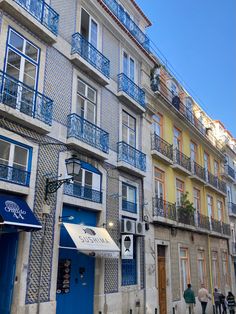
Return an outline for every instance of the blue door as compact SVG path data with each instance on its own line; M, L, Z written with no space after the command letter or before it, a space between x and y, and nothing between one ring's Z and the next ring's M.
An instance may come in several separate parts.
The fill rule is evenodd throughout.
M57 288L57 314L93 314L94 292L94 281L95 259L82 253L75 249L68 249L60 248L59 253L58 269ZM96 213L88 210L88 211L71 207L64 207L62 217L73 216L74 219L66 222L78 224L82 223L85 225L92 226L96 226ZM75 247L73 242L64 227L64 226L61 227L60 244L63 247Z
M10 314L13 292L15 275L16 261L17 256L18 236L18 232L12 233L0 233L0 252L1 250L0 259L0 314Z

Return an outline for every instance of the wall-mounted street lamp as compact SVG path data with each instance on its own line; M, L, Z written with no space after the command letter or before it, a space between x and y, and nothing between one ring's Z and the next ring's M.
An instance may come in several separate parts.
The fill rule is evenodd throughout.
M46 179L45 194L45 202L48 198L48 194L50 194L54 193L65 183L69 183L72 181L73 181L74 176L78 175L80 171L81 167L81 163L79 159L78 159L74 156L73 156L70 158L65 160L66 167L67 171L67 174L72 177L70 178L62 179L58 180L54 180L50 181L48 178Z

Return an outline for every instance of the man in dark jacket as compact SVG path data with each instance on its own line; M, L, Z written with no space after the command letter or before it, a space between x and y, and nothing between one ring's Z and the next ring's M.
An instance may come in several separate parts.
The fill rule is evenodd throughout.
M191 284L188 284L188 288L184 291L184 295L183 295L185 300L186 306L186 313L189 314L194 314L194 307L196 303L195 298L194 292L193 292Z

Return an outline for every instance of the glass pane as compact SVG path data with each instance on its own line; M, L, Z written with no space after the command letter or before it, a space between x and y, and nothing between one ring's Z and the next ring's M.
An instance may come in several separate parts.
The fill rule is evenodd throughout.
M122 198L126 200L127 200L127 186L123 184L122 185Z
M79 174L74 177L74 182L78 184L82 185L82 180L83 168L79 173Z
M86 87L85 83L81 82L83 81L78 80L78 92L84 96L85 96L86 92Z
M89 187L92 188L92 173L87 171L85 171L85 187Z
M17 146L15 146L14 157L13 166L25 168L23 169L26 169L27 163L27 157L28 153L27 149Z
M92 123L95 123L95 105L89 102L87 102L87 115L86 119Z
M127 77L128 75L128 56L124 51L123 56L123 72Z
M129 145L130 145L134 147L135 147L135 132L134 132L130 130L129 135L129 143L128 141Z
M35 87L36 68L37 67L30 62L26 60L25 61L24 78L23 82L27 85L34 89Z
M133 82L135 79L135 65L134 60L130 58L130 78Z
M87 89L87 98L91 101L95 103L96 101L96 92L92 89L89 87Z
M123 125L122 128L122 140L127 143L128 141L128 128L127 127Z
M186 257L187 255L187 254L186 250L181 249L180 252L180 256L182 257Z
M20 55L19 55L10 49L8 51L7 63L7 67L6 72L13 77L18 80L19 80L20 67L21 59Z
M22 37L21 37L13 31L11 29L10 36L10 44L17 49L21 51L23 51L23 47L24 41Z
M122 111L122 123L126 125L128 125L128 114L126 112Z
M77 100L76 113L83 118L84 118L84 110L85 102L83 98L79 96L77 96Z
M10 143L5 142L0 140L0 163L3 164L8 164L10 152Z
M98 45L97 44L98 32L98 28L97 24L93 19L91 22L91 36L90 41L92 45L93 45L96 49Z
M129 187L128 188L128 201L134 203L135 203L135 188Z
M28 42L26 42L26 45L25 54L30 58L37 62L38 58L38 49L36 48Z
M135 130L135 118L134 118L130 116L129 117L129 127L133 130Z

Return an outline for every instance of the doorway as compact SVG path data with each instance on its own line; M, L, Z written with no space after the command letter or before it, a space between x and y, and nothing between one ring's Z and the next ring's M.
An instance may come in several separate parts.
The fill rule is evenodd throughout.
M158 267L158 290L159 308L159 312L162 314L167 314L167 309L166 290L166 247L162 245L158 245L157 247Z

